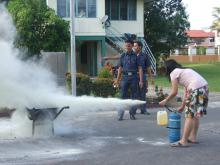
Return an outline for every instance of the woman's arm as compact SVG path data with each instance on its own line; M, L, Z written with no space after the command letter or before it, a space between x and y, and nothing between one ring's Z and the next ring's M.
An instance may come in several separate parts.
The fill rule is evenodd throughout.
M177 95L178 91L178 81L177 80L173 80L172 82L171 80L172 86L172 88L170 93L167 98L166 98L160 102L159 101L159 105L165 106L167 102Z

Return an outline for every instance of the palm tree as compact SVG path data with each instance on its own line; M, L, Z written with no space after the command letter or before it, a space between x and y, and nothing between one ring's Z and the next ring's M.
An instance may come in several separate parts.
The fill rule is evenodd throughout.
M215 7L214 10L213 16L215 19L212 24L211 28L215 30L220 31L220 7Z

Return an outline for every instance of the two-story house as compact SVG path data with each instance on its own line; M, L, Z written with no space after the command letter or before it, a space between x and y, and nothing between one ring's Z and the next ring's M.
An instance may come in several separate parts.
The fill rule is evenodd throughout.
M214 55L215 53L215 44L216 40L215 37L215 33L213 32L207 32L203 30L188 30L186 31L187 37L187 45L180 49L176 49L175 54L176 55L180 54L181 55L198 55L196 54L202 55L200 54L207 55ZM198 49L202 47L204 49Z
M75 28L77 44L76 59L77 68L77 72L85 73L93 76L97 74L99 68L101 68L103 64L103 58L107 55L117 55L123 51L123 42L126 38L126 33L133 34L135 35L144 42L145 48L146 51L151 52L150 51L146 43L143 39L144 35L144 3L151 0L75 0ZM70 18L70 0L47 0L47 4L49 7L54 9L59 16L67 20L71 19ZM106 24L106 20L111 21ZM152 61L155 59L151 56ZM68 65L70 66L70 61Z
M201 54L214 55L215 53L215 33L211 32L207 32L203 30L190 30L186 31L188 38L188 43L189 51L188 51L190 55ZM203 47L205 51L206 52L199 52L198 47Z
M186 31L188 38L188 44L196 45L199 46L210 47L214 47L215 45L215 33L211 32L207 32L203 30L188 30Z

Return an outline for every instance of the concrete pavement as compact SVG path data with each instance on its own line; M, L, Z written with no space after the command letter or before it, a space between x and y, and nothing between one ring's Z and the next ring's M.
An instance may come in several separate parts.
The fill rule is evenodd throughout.
M200 141L200 144L191 146L187 148L173 148L169 146L167 135L167 128L157 126L156 121L156 112L160 109L150 109L151 114L150 116L142 115L137 115L137 120L134 121L129 119L128 112L126 112L125 120L121 121L117 121L117 117L116 112L105 112L91 113L80 116L67 119L64 125L55 125L56 136L44 138L27 138L19 139L13 138L0 140L0 164L37 164L44 165L48 164L93 165L141 165L145 164L154 165L184 165L188 164L201 165L217 165L220 161L219 152L220 154L220 122L219 118L220 114L220 108L219 99L215 96L210 101L208 112L208 115L201 119L201 127L199 131L198 141Z

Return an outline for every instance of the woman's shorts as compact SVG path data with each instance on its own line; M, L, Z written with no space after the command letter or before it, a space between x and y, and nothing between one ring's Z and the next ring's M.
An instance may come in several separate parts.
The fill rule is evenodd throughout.
M206 86L193 90L188 91L186 101L185 112L185 116L186 118L190 118L197 117L197 118L202 117L202 116L207 114L208 99L209 89L208 91L208 86Z

